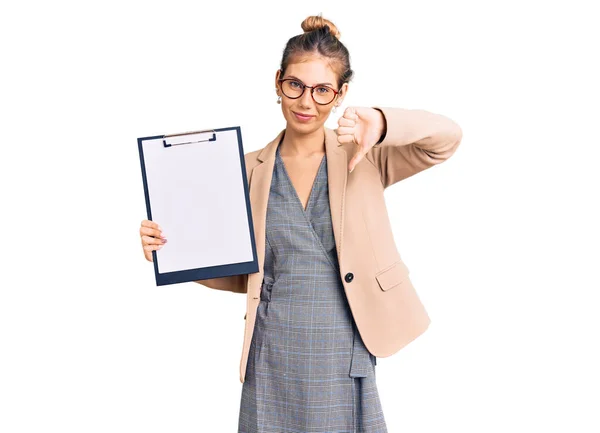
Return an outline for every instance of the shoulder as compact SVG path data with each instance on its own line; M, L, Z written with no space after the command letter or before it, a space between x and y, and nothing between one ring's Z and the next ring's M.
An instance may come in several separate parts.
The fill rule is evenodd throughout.
M246 170L250 170L254 168L259 162L258 158L258 154L264 149L260 149L246 153L245 154L245 160Z
M262 162L259 158L260 154L267 149L271 149L271 153L273 148L282 138L286 130L284 129L277 134L278 135L263 147L259 149L246 153L245 154L245 160L246 170L249 172L258 165Z

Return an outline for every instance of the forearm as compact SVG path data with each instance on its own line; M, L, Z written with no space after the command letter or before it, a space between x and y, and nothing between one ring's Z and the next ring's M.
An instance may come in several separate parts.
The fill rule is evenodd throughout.
M382 112L386 121L385 132L382 140L377 146L393 145L398 146L412 144L432 154L439 154L449 157L456 149L462 138L462 130L459 125L447 116L419 109L407 109L392 107L373 107Z
M246 289L247 275L246 274L242 275L238 275L223 277L199 280L194 281L194 282L216 290L229 291L236 293L246 293Z
M424 170L449 159L456 150L462 140L462 130L458 124L446 116L419 109L407 109L391 107L372 107L382 113L383 121L381 142L372 146L365 156L379 171L384 188Z

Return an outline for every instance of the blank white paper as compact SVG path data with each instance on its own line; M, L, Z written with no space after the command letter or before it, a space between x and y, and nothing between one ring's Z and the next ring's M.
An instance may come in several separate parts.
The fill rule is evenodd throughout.
M252 261L253 255L240 158L237 130L216 131L216 141L204 141L164 147L162 138L142 141L146 175L152 220L161 226L168 241L157 253L159 273L178 271L221 265Z

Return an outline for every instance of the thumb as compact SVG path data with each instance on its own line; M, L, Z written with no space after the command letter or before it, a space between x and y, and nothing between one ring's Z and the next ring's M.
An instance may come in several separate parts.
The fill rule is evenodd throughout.
M351 173L359 162L360 162L363 156L362 153L356 153L350 161L349 164L349 172Z

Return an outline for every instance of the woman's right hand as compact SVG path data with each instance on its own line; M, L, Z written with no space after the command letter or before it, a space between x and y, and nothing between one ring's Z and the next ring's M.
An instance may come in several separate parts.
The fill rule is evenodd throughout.
M163 245L167 242L166 238L163 236L161 227L155 222L148 220L143 220L140 229L140 233L144 255L147 261L153 262L152 251L155 250L161 249Z

